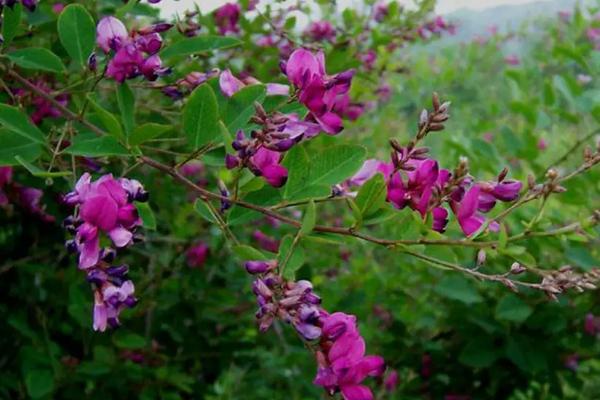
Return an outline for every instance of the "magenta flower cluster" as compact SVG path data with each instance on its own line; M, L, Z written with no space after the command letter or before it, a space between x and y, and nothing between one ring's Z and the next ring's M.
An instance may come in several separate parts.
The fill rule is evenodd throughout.
M501 172L495 181L475 181L471 176L465 176L458 180L454 179L453 174L448 170L440 168L437 161L418 154L403 164L403 171L396 168L397 162L386 163L378 160L367 160L359 172L347 182L352 186L359 186L379 172L385 177L387 185L387 201L399 209L408 207L420 213L424 219L431 214L433 229L439 232L445 232L449 213L444 204L448 204L455 215L464 234L470 236L479 230L486 222L486 218L483 214L492 210L498 201L509 202L516 200L522 187L522 182L506 179L506 171ZM498 230L498 224L492 221L487 224L491 230Z
M239 32L239 28L238 23L240 18L241 12L241 5L234 3L226 3L226 4L217 9L214 14L214 20L215 24L218 28L221 35L225 35L229 33L233 33L234 34Z
M158 34L172 28L171 24L162 23L134 31L129 34L124 24L116 18L109 16L101 19L97 26L97 45L107 54L114 51L113 56L108 63L106 75L120 82L142 75L148 80L152 81L170 72L170 68L164 68L158 53L162 45L162 37ZM90 60L95 63L94 59Z
M75 239L67 241L66 246L69 251L79 253L79 268L86 272L88 281L94 284L95 299L94 312L94 330L104 331L108 324L114 327L119 324L118 316L122 310L135 304L133 282L124 279L128 269L125 265L116 267L110 266L116 256L116 248L123 248L140 239L136 232L141 223L134 201L147 201L148 195L138 181L124 178L116 179L111 175L105 175L93 182L89 174L85 172L76 184L75 190L64 197L64 203L75 207L75 213L66 219L63 224L67 230L75 235ZM109 240L110 246L103 248L99 245L105 234Z
M55 217L45 212L45 207L40 203L43 196L43 191L39 189L25 186L13 181L13 168L8 166L6 167L0 167L0 208L7 208L15 206L29 214L39 218L41 221L50 223L55 221Z
M347 116L351 119L357 118L362 112L360 105L351 103L348 94L353 74L352 70L331 76L325 74L325 62L323 53L319 51L316 55L305 49L295 50L288 60L281 65L283 71L297 90L296 96L310 111L303 121L295 114L274 113L270 115L258 108L257 113L253 118L253 122L262 126L261 130L252 131L248 138L242 130L238 131L232 145L233 149L237 151L236 155L226 154L226 168L246 167L257 176L263 177L271 186L278 187L284 185L287 179L287 169L281 165L282 154L304 139L309 139L323 131L329 134L337 134L343 129L341 116ZM219 78L221 90L226 96L232 96L246 84L235 77L227 70L221 73ZM284 95L289 92L289 86L277 84L267 84L267 94Z
M383 375L385 368L384 359L379 356L365 356L366 344L358 330L355 316L345 314L341 312L330 314L321 307L321 298L314 293L312 283L303 279L297 282L285 281L277 272L277 261L247 261L244 268L251 274L257 276L252 286L259 308L256 314L260 330L265 332L277 318L293 326L296 331L310 346L315 352L318 368L314 383L322 387L332 395L340 391L345 400L370 400L374 398L371 389L361 383L369 376L376 377Z
M53 102L42 96L38 95L31 91L21 88L11 90L14 96L22 102L28 103L32 106L33 110L30 117L32 121L37 125L41 124L44 119L49 118L57 118L63 115ZM41 91L47 94L51 94L53 91L49 83L39 78L38 80L33 82L39 91ZM65 107L67 106L69 99L69 95L66 93L61 93L53 97L56 102Z
M324 53L320 50L315 54L303 48L294 51L286 62L281 62L281 69L290 81L298 90L298 100L310 110L306 120L318 123L323 131L329 134L338 134L343 128L342 117L335 107L338 100L349 92L352 79L354 75L354 70L349 70L333 75L326 74Z

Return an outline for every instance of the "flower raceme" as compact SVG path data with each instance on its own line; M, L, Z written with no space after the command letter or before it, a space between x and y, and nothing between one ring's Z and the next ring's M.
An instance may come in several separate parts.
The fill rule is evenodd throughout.
M449 171L445 169L440 169L437 161L418 154L404 163L401 170L396 170L393 163L386 163L375 159L367 160L359 171L346 182L347 186L360 186L376 174L380 173L385 177L387 186L387 201L399 209L408 207L418 212L424 219L431 213L433 229L439 232L444 232L448 221L448 210L444 207L444 203L448 204L455 215L464 234L470 236L478 231L487 221L483 214L492 210L498 201L509 202L516 200L522 187L522 183L514 180L506 180L506 171L501 172L496 181L486 182L476 182L469 176L455 176ZM488 225L491 230L498 230L498 224L492 220Z
M97 45L107 54L114 50L114 54L108 63L106 74L121 83L127 80L142 75L148 80L152 81L170 72L169 68L163 68L161 59L157 54L162 45L162 39L159 33L170 29L173 25L163 23L140 29L129 33L123 23L116 18L109 16L101 19L97 26Z
M261 331L266 331L277 318L293 326L296 331L309 345L315 352L318 368L314 383L323 387L330 395L340 391L345 400L373 400L373 395L370 389L361 383L369 376L377 377L384 373L385 365L383 358L379 356L365 356L365 342L358 330L355 317L341 312L330 314L321 307L321 299L313 291L313 286L309 281L301 280L296 282L286 281L276 272L278 266L276 261L247 261L244 266L248 273L257 276L252 286L259 308L256 315Z
M84 173L77 183L74 191L66 195L64 199L65 203L75 207L75 215L68 217L63 224L67 230L75 234L75 239L67 242L68 251L79 252L79 268L86 272L88 282L92 283L94 290L93 329L99 331L104 331L108 326L115 327L119 325L119 314L123 309L133 307L137 301L134 295L134 285L130 280L126 280L128 269L127 265L111 266L117 251L111 247L100 249L100 232L106 233L115 247L121 248L133 243L135 230L142 224L133 201L147 201L148 195L138 181L124 178L116 179L111 175L105 175L92 182L90 174Z

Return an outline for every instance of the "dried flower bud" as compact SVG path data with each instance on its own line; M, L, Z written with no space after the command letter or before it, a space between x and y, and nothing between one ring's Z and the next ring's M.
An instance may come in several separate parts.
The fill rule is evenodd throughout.
M448 102L444 102L439 108L437 112L446 114L448 110L450 105L451 105L451 102L447 101Z
M433 108L436 112L439 110L440 106L440 102L438 93L434 92L433 91L432 98L432 104Z
M262 105L258 102L255 102L254 105L256 113L257 116L263 120L267 118L268 116Z
M496 181L501 182L504 180L507 175L509 171L507 167L504 167L502 171L499 174Z
M429 125L429 130L432 131L441 131L445 129L445 127L443 124L439 123L433 123Z
M449 119L449 116L446 114L437 114L432 117L432 121L435 122L439 123L444 122Z
M552 168L548 170L546 174L546 177L551 180L555 180L558 176L559 175L557 170L553 168Z
M585 161L589 161L593 158L593 154L592 149L588 146L587 145L584 149L583 156Z
M400 143L395 139L390 139L390 141L389 142L392 148L399 152L402 152L403 150L403 149Z
M557 185L553 187L552 192L557 193L562 193L567 191L568 190L564 187L559 185Z
M533 189L536 185L535 177L531 174L528 174L527 178L528 186L529 189Z

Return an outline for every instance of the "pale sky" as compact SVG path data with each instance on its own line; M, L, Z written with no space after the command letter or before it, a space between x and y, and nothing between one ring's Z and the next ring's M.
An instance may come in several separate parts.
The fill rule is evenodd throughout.
M443 14L452 12L462 8L477 9L482 9L505 4L523 4L540 0L438 0L437 12ZM206 11L212 10L219 6L225 4L228 0L163 0L159 5L167 15L172 15L177 12L181 12L185 10L194 8L194 4L198 4L201 10ZM354 4L360 3L360 0L342 0L338 2L342 8ZM403 3L410 3L410 1L400 1Z

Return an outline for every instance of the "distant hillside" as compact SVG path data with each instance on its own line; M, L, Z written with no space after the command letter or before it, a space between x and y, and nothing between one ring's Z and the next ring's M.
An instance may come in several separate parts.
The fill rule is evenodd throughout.
M572 10L577 3L585 5L592 4L592 1L572 0L541 0L533 3L514 5L504 5L477 11L466 9L459 10L445 16L458 25L457 34L443 41L457 42L468 41L479 35L485 35L489 27L494 25L498 28L500 32L504 32L517 29L523 22L541 17L555 17L559 11L566 10Z

